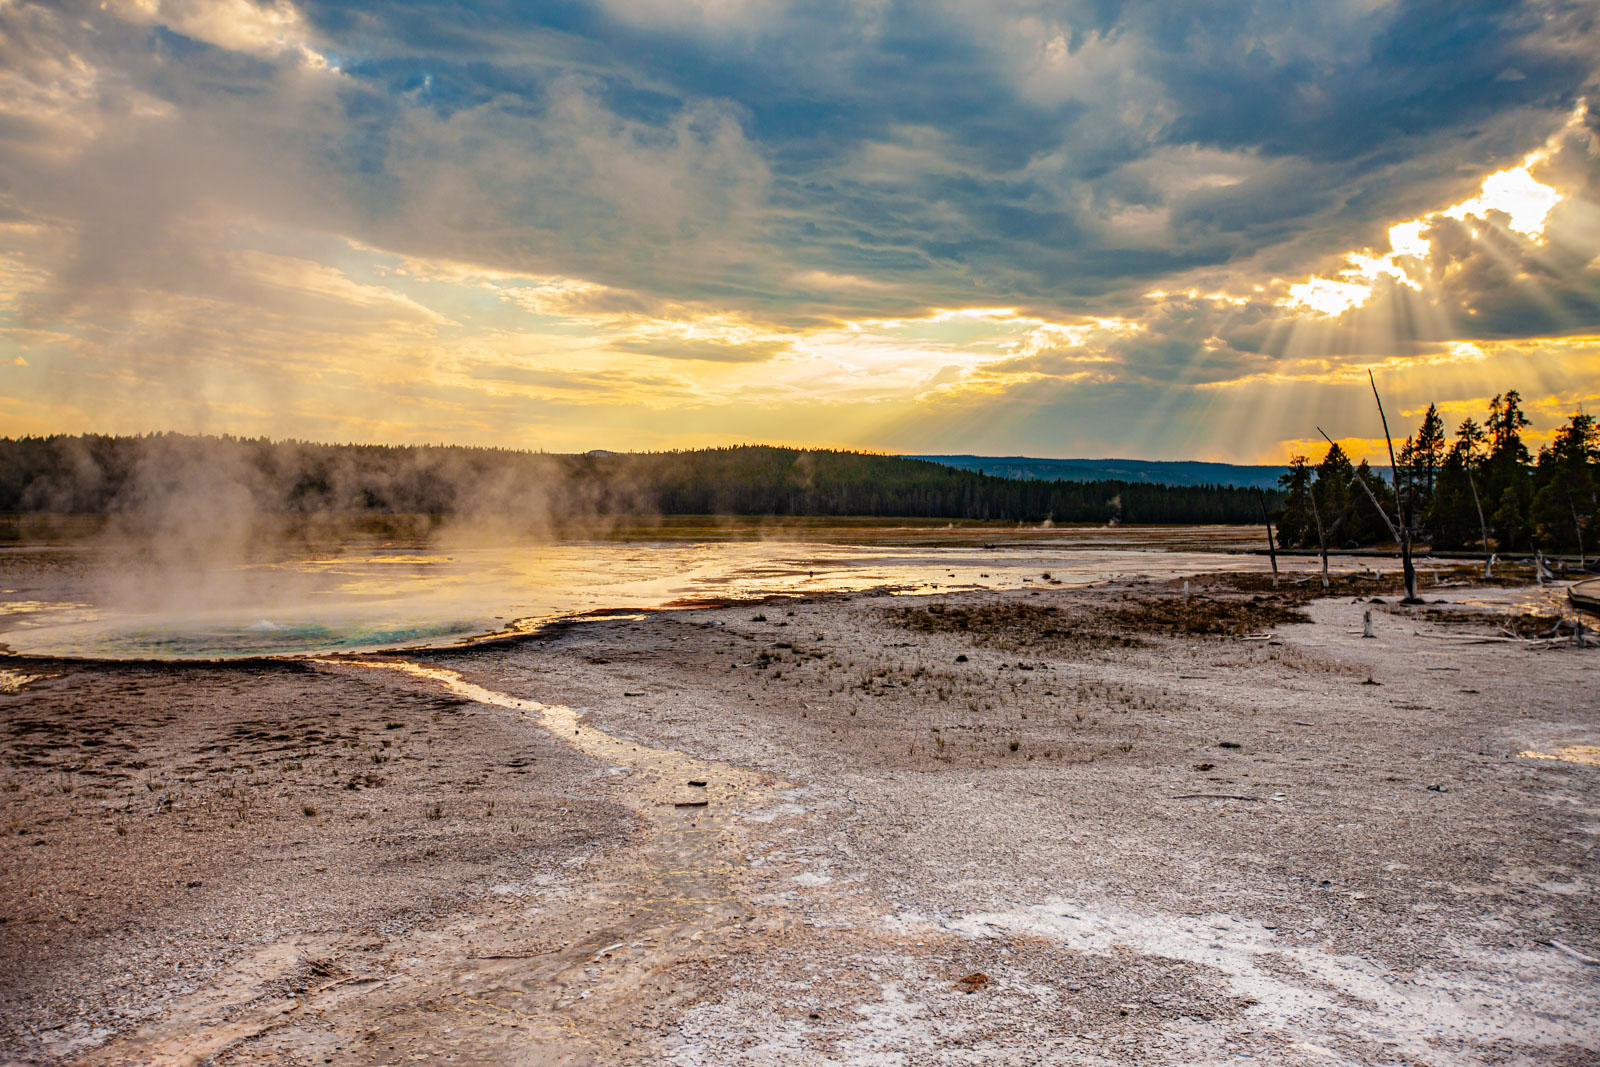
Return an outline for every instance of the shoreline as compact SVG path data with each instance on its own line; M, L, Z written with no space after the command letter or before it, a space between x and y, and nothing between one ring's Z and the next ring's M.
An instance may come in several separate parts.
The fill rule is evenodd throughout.
M1421 1062L1576 1063L1600 1049L1589 1019L1593 969L1550 944L1598 957L1590 823L1600 792L1593 765L1517 756L1595 744L1600 726L1571 694L1595 690L1600 653L1468 642L1494 630L1483 611L1372 605L1379 639L1359 637L1363 605L1301 589L1272 594L1255 574L1148 582L899 597L862 592L694 607L554 627L503 646L385 655L435 665L496 693L581 709L573 728L687 762L653 765L574 746L544 725L427 683L358 665L53 663L63 674L2 696L11 833L6 842L5 986L10 1011L0 1055L84 1063L321 1060L392 1064L414 1056L568 1063L962 1062L1099 1055L1198 1064L1245 1051L1290 1063L1363 1062L1399 1051ZM134 811L141 778L98 780L83 767L113 770L73 724L99 692L119 707L103 729L163 780ZM89 930L86 871L122 871L126 908ZM290 742L233 742L202 763L206 743L254 720L270 739L275 715L300 723ZM140 876L146 858L171 864L176 841L212 865L198 877ZM247 832L224 830L230 803L255 790ZM26 919L42 886L74 917ZM681 868L693 891L661 893L662 872Z
M58 654L14 650L0 641L0 663L39 668L102 664L145 667L223 665L264 668L283 663L354 660L372 657L408 657L517 646L571 626L609 619L797 600L863 596L918 596L1018 590L1020 586L969 584L942 587L925 579L890 581L868 586L814 589L795 588L748 594L701 592L657 602L594 607L514 619L505 627L458 635L445 642L427 638L361 647L333 646L292 651L233 653L211 656L201 654L159 655ZM1050 585L1081 589L1131 580L1172 581L1238 573L1222 565L1228 556L1267 557L1266 550L1207 550L1218 558L1213 566L1146 579L1119 573L1109 577L1076 575L1067 580L1049 580ZM1329 556L1330 573L1338 577L1385 582L1387 578L1365 561L1388 557L1357 549ZM1459 557L1419 557L1419 563L1434 563L1434 568L1418 572L1439 587L1439 573L1445 573L1453 586L1483 582ZM1288 592L1308 585L1318 574L1317 568L1280 568ZM1505 563L1489 585L1526 584L1520 577L1525 564ZM1278 556L1316 560L1316 550L1278 550ZM1142 550L1158 554L1189 554L1187 549L1166 546ZM1261 578L1271 572L1254 572ZM248 614L271 610L253 609Z

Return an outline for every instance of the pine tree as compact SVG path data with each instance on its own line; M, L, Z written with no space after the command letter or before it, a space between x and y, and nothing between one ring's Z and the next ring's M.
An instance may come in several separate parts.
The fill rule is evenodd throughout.
M1476 501L1486 434L1476 421L1469 417L1461 424L1438 472L1432 506L1427 516L1427 524L1433 535L1435 548L1457 549L1477 546L1482 537Z
M1521 437L1521 431L1530 424L1521 409L1519 392L1509 390L1493 398L1487 423L1489 454L1483 466L1482 484L1478 486L1485 510L1494 509L1489 519L1500 549L1513 550L1525 546L1529 536L1528 520L1531 509L1533 488L1530 476L1531 457Z
M1360 478L1371 490L1379 506L1391 516L1396 513L1394 492L1386 482L1372 471L1368 462L1364 459L1352 472L1350 497L1354 512L1348 524L1348 537L1361 545L1393 541L1385 518L1374 510L1367 493L1353 483Z
M1593 549L1595 518L1600 506L1600 428L1592 415L1580 413L1571 416L1567 425L1559 429L1550 444L1540 450L1534 478L1536 484L1532 513L1535 537L1552 552L1577 552L1581 556Z
M1436 487L1437 473L1445 458L1446 448L1443 423L1435 405L1430 403L1416 434L1406 439L1398 458L1400 483L1407 496L1407 513L1415 526L1425 526L1425 520L1430 511Z
M1490 404L1490 413L1487 423L1491 460L1511 456L1520 464L1525 466L1530 460L1529 454L1521 439L1520 432L1530 424L1521 409L1519 391L1509 389L1504 395L1495 395Z
M1310 503L1310 495L1313 473L1306 455L1296 455L1291 458L1288 471L1279 476L1279 484L1285 492L1284 504L1276 516L1280 544L1287 546L1304 546L1315 543L1316 531Z
M1317 476L1313 489L1317 508L1330 547L1346 543L1348 536L1346 530L1352 516L1352 493L1357 491L1353 484L1355 470L1347 455L1337 443L1333 443L1317 468Z
M1430 403L1416 436L1415 454L1421 465L1423 474L1424 502L1430 500L1435 489L1437 471L1444 458L1446 446L1443 422L1435 404Z

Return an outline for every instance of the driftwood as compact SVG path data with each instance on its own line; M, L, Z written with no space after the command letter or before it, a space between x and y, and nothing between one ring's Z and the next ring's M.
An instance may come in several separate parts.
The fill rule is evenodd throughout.
M1574 959L1587 965L1600 967L1600 960L1586 954L1560 941L1553 939L1540 939L1536 942L1553 948Z
M1207 793L1194 793L1190 794L1175 795L1172 799L1216 799L1246 801L1256 802L1260 800L1258 796L1235 794Z
M1442 640L1460 644L1515 643L1525 643L1522 638L1458 634L1433 634L1414 631L1414 636L1430 639Z
M1541 551L1535 555L1535 572L1540 586L1544 585L1547 580L1552 581L1558 580L1558 574L1546 564Z
M1503 627L1498 628L1502 636L1455 634L1438 634L1413 631L1413 636L1429 639L1440 640L1462 645L1505 644L1520 645L1534 651L1539 651L1561 647L1589 648L1589 631L1580 620L1560 620L1554 628L1532 638L1520 637ZM1564 638L1561 634L1563 625L1571 625L1574 629L1572 635ZM1431 670L1452 668L1426 668Z

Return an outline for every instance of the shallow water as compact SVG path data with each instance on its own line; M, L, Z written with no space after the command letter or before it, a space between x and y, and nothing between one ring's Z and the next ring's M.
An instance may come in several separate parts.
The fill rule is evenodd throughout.
M558 618L597 611L655 609L729 598L836 593L881 587L909 594L977 588L1003 589L1056 583L1078 586L1121 577L1167 578L1219 569L1267 570L1266 558L1237 553L1258 543L1260 532L1238 527L1014 527L813 523L776 529L761 523L658 526L645 537L553 542L527 537L419 537L400 539L358 535L212 566L157 564L135 552L90 542L16 543L0 554L0 644L18 654L119 659L207 659L320 654L456 644L484 635L528 630Z

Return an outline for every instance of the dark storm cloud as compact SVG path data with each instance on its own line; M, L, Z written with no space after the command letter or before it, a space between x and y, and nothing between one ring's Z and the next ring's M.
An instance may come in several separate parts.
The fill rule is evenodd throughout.
M1414 0L1346 15L1339 5L1282 5L1275 12L1241 4L1220 19L1207 7L1173 5L1163 14L1151 40L1165 61L1160 68L1173 99L1192 102L1167 133L1174 139L1300 157L1336 166L1351 158L1406 151L1406 142L1495 117L1511 108L1569 106L1575 91L1588 77L1593 60L1571 46L1586 30L1593 13L1589 5L1537 5L1447 0Z
M751 260L774 289L781 268L875 274L921 285L931 301L1017 296L1070 308L1180 269L1227 263L1282 246L1298 251L1368 242L1386 223L1462 194L1480 174L1529 150L1560 121L1594 77L1591 4L1115 4L848 4L400 4L356 1L309 3L306 15L361 89L395 104L390 113L352 104L350 164L381 200L384 175L410 160L389 141L407 108L478 115L485 136L526 137L531 151L557 150L537 135L566 79L581 75L586 98L643 144L698 128L697 107L737 124L741 145L769 169L761 216L748 235ZM539 215L536 191L496 185L483 175L475 190L509 225L482 253L515 268L533 234L568 245L587 269L621 285L672 286L656 262L608 263ZM1240 167L1227 183L1188 185L1212 164L1181 158L1196 149L1228 154ZM1122 213L1136 207L1161 214L1153 229L1131 240ZM696 290L739 257L720 256L709 273L687 272L677 284ZM1151 160L1178 155L1163 176L1140 169ZM576 211L587 235L604 211Z

